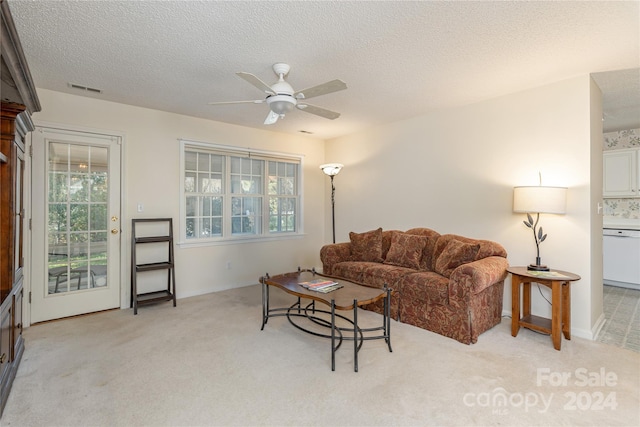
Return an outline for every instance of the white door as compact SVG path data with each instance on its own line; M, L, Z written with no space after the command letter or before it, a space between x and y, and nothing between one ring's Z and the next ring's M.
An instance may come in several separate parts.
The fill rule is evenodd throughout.
M117 136L71 131L43 127L39 127L32 134L33 148L32 169L32 290L31 323L38 322L119 307L120 303L120 163L121 138Z

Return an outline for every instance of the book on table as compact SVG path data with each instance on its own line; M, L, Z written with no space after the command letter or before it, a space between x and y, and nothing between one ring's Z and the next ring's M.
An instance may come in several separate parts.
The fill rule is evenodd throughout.
M317 289L311 289L314 291L322 293L328 293L334 291L343 287L344 286L338 283L335 283L335 284L327 286Z
M307 289L318 292L327 293L343 287L337 282L332 280L322 279L314 279L314 280L303 282L299 282L299 285Z
M528 271L527 273L530 275L542 278L549 279L567 279L569 278L565 275L559 272L555 271Z

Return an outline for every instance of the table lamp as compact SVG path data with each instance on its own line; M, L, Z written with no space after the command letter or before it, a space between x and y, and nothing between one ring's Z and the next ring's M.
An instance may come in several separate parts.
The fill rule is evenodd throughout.
M517 213L527 213L527 220L522 222L529 228L532 229L536 246L536 259L535 263L528 266L528 270L543 271L550 271L547 266L541 264L539 246L546 238L548 234L544 234L542 227L538 228L539 217L540 213L564 214L566 207L566 196L567 188L563 187L539 186L526 186L514 187L513 211ZM532 213L536 214L535 221L533 220Z

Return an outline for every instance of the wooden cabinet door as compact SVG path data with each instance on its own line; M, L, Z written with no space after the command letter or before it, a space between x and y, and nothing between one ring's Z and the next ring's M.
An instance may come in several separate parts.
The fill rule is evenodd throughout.
M6 378L10 371L11 365L11 356L12 348L11 337L12 301L9 297L2 305L0 312L0 385L5 386L6 382ZM4 390L0 390L2 393L2 401L4 398Z

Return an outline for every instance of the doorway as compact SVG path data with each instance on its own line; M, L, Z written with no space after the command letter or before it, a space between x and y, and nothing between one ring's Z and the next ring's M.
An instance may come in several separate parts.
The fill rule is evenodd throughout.
M32 290L31 323L39 322L120 307L120 214L121 137L117 136L43 127L38 127L33 134L32 183Z

